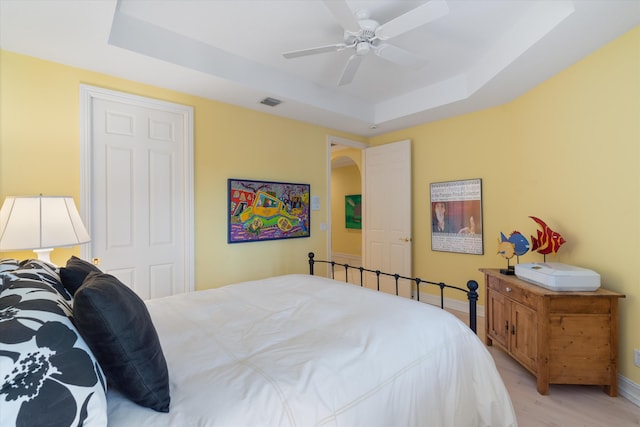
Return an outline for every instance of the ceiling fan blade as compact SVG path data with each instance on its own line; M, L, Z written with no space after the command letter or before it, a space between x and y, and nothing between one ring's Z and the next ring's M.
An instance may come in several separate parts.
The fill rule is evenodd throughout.
M446 0L431 0L426 3L410 11L379 26L375 31L376 37L381 40L387 40L402 34L423 25L442 17L448 14L449 10Z
M299 57L312 55L330 52L336 52L341 50L347 47L347 45L343 43L338 44L328 45L318 47L305 49L283 53L283 56L288 59Z
M353 80L362 60L363 56L354 54L349 59L346 65L339 82L337 86L342 86L351 83Z
M349 33L356 34L361 31L358 21L347 4L345 0L323 0L324 3L339 24Z
M426 63L425 59L411 52L410 52L391 44L382 44L375 47L374 50L375 54L388 61L407 67L418 69L422 68Z

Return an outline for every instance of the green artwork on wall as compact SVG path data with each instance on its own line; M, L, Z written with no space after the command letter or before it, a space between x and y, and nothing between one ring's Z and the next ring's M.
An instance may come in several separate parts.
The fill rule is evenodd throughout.
M345 195L345 225L347 229L362 229L361 195Z

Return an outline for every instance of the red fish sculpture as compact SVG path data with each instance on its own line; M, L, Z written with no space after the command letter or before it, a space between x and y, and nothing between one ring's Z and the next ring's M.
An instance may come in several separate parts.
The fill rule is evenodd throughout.
M546 223L537 217L530 216L542 229L537 231L537 237L531 236L532 250L544 255L551 253L555 255L562 244L566 243L566 240L557 232L548 227Z

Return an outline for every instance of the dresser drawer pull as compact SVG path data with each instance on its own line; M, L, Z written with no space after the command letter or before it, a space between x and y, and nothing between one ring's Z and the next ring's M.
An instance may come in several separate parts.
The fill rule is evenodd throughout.
M506 292L511 292L512 290L512 288L508 287L505 288Z

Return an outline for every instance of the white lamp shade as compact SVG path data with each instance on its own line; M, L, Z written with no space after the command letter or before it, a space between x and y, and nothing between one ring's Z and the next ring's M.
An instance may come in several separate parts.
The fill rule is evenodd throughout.
M72 246L89 242L90 238L88 233L83 224L72 197L60 196L25 196L21 197L6 197L0 212L0 251L49 248Z

